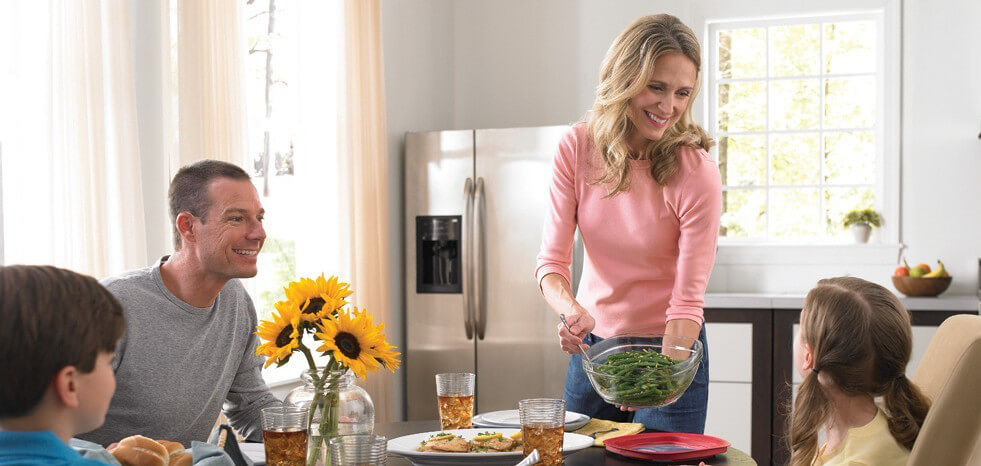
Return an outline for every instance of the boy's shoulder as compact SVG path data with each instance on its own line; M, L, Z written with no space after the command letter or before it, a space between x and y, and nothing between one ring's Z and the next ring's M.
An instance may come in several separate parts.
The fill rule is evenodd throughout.
M50 431L30 432L2 431L0 435L0 465L5 466L21 465L25 466L44 465L101 466L108 464L118 464L110 454L108 459L101 461L84 457L75 450L64 443Z

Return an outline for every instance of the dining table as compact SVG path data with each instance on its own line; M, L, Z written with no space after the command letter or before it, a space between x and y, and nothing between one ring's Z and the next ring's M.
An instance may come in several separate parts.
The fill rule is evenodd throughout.
M682 465L698 465L701 461L708 465L753 466L758 464L746 453L730 446L725 453L702 459L663 463L625 457L608 451L604 448L594 446L573 453L564 459L564 466L595 466L599 465L610 466L647 464ZM423 420L419 421L392 422L375 424L375 434L384 436L388 439L392 439L406 435L440 430L439 420ZM386 462L386 466L408 466L412 464L408 459L390 453Z

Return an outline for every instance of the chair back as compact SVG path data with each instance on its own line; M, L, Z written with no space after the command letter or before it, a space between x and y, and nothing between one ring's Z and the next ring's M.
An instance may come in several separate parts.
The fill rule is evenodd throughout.
M964 314L950 317L943 322L931 340L912 380L931 401L931 407L912 450L908 465L966 465L981 459L976 450L981 449L981 316Z

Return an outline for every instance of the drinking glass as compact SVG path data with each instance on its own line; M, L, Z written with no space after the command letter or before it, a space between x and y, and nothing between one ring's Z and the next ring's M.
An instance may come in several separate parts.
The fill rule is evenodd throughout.
M308 433L306 426L307 408L284 405L276 407L268 407L261 410L263 430L263 438L265 449L267 466L304 466L306 462Z
M444 373L436 375L436 385L441 428L443 430L472 428L475 375L471 373Z
M330 440L329 444L332 466L384 466L386 462L387 450L387 439L383 436L367 434L358 434L356 435L341 435Z
M565 401L561 399L541 399L528 399L519 401L519 417L522 428L523 450L525 456L531 454L532 450L537 449L540 456L540 466L562 465L562 448L564 437L565 407Z

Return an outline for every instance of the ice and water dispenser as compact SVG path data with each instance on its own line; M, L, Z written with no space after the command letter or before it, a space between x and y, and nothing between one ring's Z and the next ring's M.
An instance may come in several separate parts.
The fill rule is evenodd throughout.
M461 264L462 247L461 236L462 216L416 216L416 267L417 271L416 293L462 293Z

